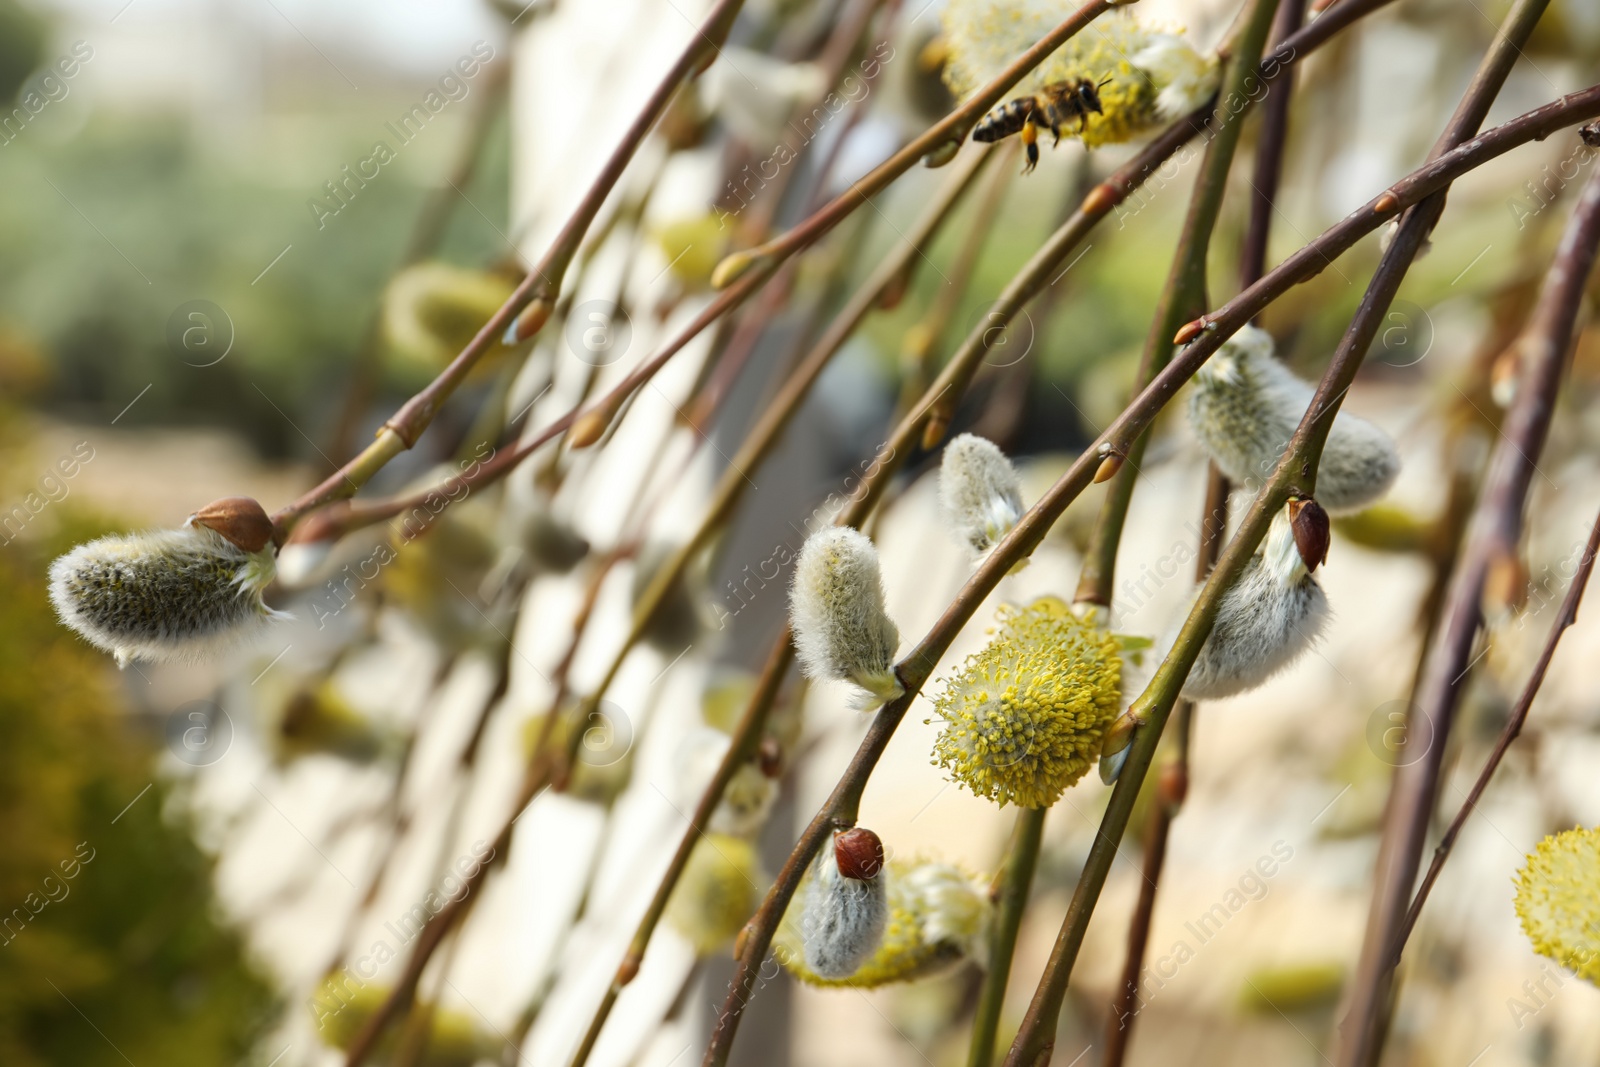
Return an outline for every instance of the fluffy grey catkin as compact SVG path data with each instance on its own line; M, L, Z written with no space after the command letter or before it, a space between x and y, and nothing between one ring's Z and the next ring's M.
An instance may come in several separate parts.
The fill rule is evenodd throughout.
M811 535L800 550L791 591L791 621L797 658L804 674L809 678L850 680L866 692L858 707L873 707L903 692L892 665L899 641L898 629L887 615L877 553L869 537L850 527L827 527Z
M1254 689L1286 668L1317 642L1329 616L1326 597L1301 556L1287 508L1276 516L1262 548L1249 560L1239 581L1222 597L1212 629L1183 687L1182 695L1189 700L1221 699ZM1327 542L1323 515L1323 545Z
M206 526L190 525L180 529L101 538L80 546L55 560L49 570L49 595L62 622L96 646L114 655L120 668L135 660L198 659L245 638L274 617L286 617L265 605L260 592L273 578L274 566L271 546L250 553Z
M1011 462L997 446L987 439L971 434L962 434L945 446L939 476L939 493L941 509L947 521L960 538L976 552L985 552L1014 527L1023 513L1019 477Z
M1313 399L1314 387L1297 377L1275 357L1272 337L1260 328L1244 326L1195 375L1196 386L1189 404L1189 422L1220 470L1233 482L1253 491L1270 475ZM1341 410L1336 416L1320 460L1315 489L1316 500L1332 512L1354 512L1385 494L1399 472L1400 461L1392 439L1374 424Z
M855 973L877 950L887 925L889 909L885 872L881 868L881 860L870 878L853 877L841 871L836 848L822 849L814 869L814 880L806 895L801 927L807 966L820 977L834 979L845 978Z

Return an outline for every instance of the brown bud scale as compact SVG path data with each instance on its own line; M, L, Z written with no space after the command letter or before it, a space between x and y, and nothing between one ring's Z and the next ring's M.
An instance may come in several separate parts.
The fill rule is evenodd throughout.
M1291 527L1296 546L1308 570L1314 571L1327 557L1331 536L1330 522L1327 513L1315 500L1294 498L1288 504Z
M1173 339L1173 345L1183 345L1188 343L1207 328L1207 320L1203 317L1191 321L1185 324L1178 330Z
M864 828L857 827L837 834L833 842L836 860L841 874L845 877L860 881L874 879L883 868L884 854L881 841L875 833Z
M227 497L215 501L192 514L188 521L212 530L246 552L259 552L273 541L273 524L262 506L253 499L245 497Z

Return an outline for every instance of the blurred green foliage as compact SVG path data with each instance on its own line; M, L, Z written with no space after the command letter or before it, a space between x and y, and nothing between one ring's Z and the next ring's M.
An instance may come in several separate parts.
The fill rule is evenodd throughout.
M3 0L0 4L0 103L10 104L15 98L21 85L41 61L47 26L43 19L29 9L11 0Z
M71 506L63 502L57 536L24 550L20 540L0 550L0 764L0 817L7 829L5 849L0 849L0 914L8 921L0 938L0 1062L10 1067L102 1067L132 1063L206 1067L237 1061L274 1014L273 993L247 955L240 937L218 917L212 900L212 860L194 844L188 828L164 810L169 790L154 774L154 753L147 739L129 730L102 656L59 627L40 624L51 617L42 577L53 550L102 530L66 515Z
M406 148L408 169L391 165L320 231L306 201L325 194L318 183L265 173L263 147L214 144L187 115L93 113L73 132L70 108L85 106L68 97L0 152L0 291L0 332L23 337L41 349L53 371L39 401L68 417L109 421L149 383L152 388L120 425L223 425L245 434L264 455L311 454L301 429L320 444L343 396L360 338L400 257L428 188L414 178L443 174L463 130L441 130L426 143ZM474 183L464 189L473 206L457 203L438 258L479 267L506 255L506 136L503 122L491 138ZM168 344L168 321L180 304L211 300L231 318L235 341L226 359L207 367ZM383 121L334 111L319 118L339 125L335 149L322 142L287 172L339 177L340 166L367 155ZM376 402L386 411L406 395L394 380Z

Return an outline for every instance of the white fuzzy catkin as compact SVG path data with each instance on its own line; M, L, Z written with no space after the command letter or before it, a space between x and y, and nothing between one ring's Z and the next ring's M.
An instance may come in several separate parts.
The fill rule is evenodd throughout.
M120 668L135 660L198 659L245 639L271 619L289 617L264 605L260 591L273 580L274 570L272 547L249 553L210 528L192 524L180 529L101 538L79 546L53 562L49 570L51 600L62 622L96 646L114 655Z
M1275 358L1272 337L1260 328L1245 326L1226 342L1195 374L1196 387L1189 405L1189 420L1200 440L1221 471L1233 482L1251 491L1258 490L1276 466L1312 400L1315 390ZM1374 424L1341 410L1334 421L1319 462L1315 497L1329 512L1350 512L1370 504L1385 493L1399 472L1400 461L1392 439Z
M814 679L851 680L868 694L857 705L871 708L904 692L892 667L899 641L898 629L886 613L878 557L870 538L851 527L829 527L812 534L800 550L791 591L791 622L796 653L803 674Z
M961 539L979 553L987 551L1014 527L1023 513L1019 477L1012 464L999 447L983 437L963 433L951 441L944 450L939 477L939 499L945 519Z
M1129 58L1130 65L1145 71L1159 89L1156 102L1157 112L1162 118L1173 119L1183 116L1207 101L1217 88L1220 70L1215 59L1201 56L1180 36L1168 33L1155 32L1148 35L1149 43Z
M1225 593L1220 602L1214 624L1181 692L1189 700L1210 700L1233 696L1256 688L1286 668L1317 642L1329 617L1326 596L1301 557L1286 510L1276 515L1262 548L1250 558L1239 581Z
M866 879L850 878L841 873L834 848L825 846L813 869L813 883L806 892L801 927L806 965L819 977L836 979L850 977L877 950L887 925L889 912L886 874L881 871L874 877Z

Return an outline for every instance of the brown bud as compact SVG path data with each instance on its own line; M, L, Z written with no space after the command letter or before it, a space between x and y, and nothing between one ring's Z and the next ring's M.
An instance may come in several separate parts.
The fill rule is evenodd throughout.
M1113 450L1105 450L1102 460L1093 477L1093 483L1101 483L1109 480L1114 477L1124 463L1125 457L1121 454Z
M572 449L581 449L591 446L602 437L610 425L613 415L609 408L599 407L584 413L577 418L569 432L568 441Z
M1170 760L1162 767L1157 786L1159 799L1169 815L1174 814L1181 808L1186 796L1189 783L1189 778L1186 765L1178 760Z
M912 271L912 266L908 263L906 267L899 271L883 289L878 299L878 308L885 310L893 310L902 302L910 287Z
M1386 191L1374 201L1374 211L1379 214L1386 214L1395 210L1399 207L1399 200L1392 192Z
M613 984L619 989L629 984L637 975L640 968L640 958L631 951L618 967Z
M1118 203L1118 190L1108 182L1101 182L1093 187L1083 199L1080 210L1083 214L1093 216L1104 216Z
M1600 121L1585 124L1579 127L1579 134L1583 143L1590 147L1600 147Z
M875 833L865 828L858 827L836 834L833 843L836 859L840 872L844 877L864 881L874 879L883 868L884 854L881 841Z
M1173 339L1173 345L1183 345L1190 342L1207 328L1209 324L1205 318L1201 317L1185 324L1178 330Z
M511 334L513 343L519 343L528 339L538 332L549 319L552 309L552 303L542 298L537 298L526 306L516 319Z
M1297 548L1308 570L1313 571L1325 561L1329 549L1331 532L1329 518L1325 510L1313 499L1292 498L1288 503L1291 528Z
M1322 12L1333 6L1338 0L1314 0L1309 8L1309 13L1314 15Z
M948 429L950 421L950 412L942 405L931 411L923 429L921 445L925 451L931 451L937 447L943 439Z
M188 521L215 531L233 544L247 552L259 552L273 541L273 523L261 505L253 499L245 497L228 497L214 501L191 515Z
M1501 552L1494 555L1489 564L1485 575L1481 599L1485 615L1492 618L1518 609L1525 603L1529 579L1527 569L1515 553Z
M1101 754L1102 760L1120 752L1131 744L1134 734L1141 722L1131 709L1117 719L1106 733L1102 743Z
M769 779L776 779L781 776L782 768L782 747L776 738L769 736L763 738L759 744L756 756L756 765L763 776Z

